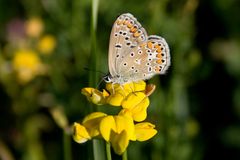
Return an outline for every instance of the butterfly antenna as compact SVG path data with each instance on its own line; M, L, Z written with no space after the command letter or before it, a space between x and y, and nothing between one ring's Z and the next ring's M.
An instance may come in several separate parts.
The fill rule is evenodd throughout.
M103 75L105 75L107 74L103 72L98 70L90 69L86 67L84 67L84 71L85 70L92 72L96 72L99 73Z
M98 88L100 88L101 83L102 85L103 79L102 77L101 80L98 82L97 87Z

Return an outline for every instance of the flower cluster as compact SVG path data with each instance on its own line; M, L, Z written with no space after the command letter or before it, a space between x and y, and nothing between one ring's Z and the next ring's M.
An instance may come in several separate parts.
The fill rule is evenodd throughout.
M134 82L123 85L108 83L105 88L102 92L96 89L92 88L83 88L81 93L86 96L88 100L95 104L99 105L108 104L114 106L121 106L120 112L116 115L108 115L102 112L94 112L90 114L85 117L81 124L76 122L74 123L73 128L73 139L79 143L83 143L93 138L97 138L102 137L105 141L110 143L116 153L120 155L125 151L128 146L129 141L145 141L153 137L157 132L154 125L148 122L143 122L147 116L147 109L149 105L149 100L148 96L154 91L155 87L154 85L147 85L143 80L138 82Z
M11 71L15 74L17 79L20 84L25 84L33 80L36 76L45 74L47 70L47 65L43 61L41 56L52 54L56 46L56 40L54 36L49 34L44 34L44 23L40 18L34 17L27 20L15 19L9 22L6 33L8 42L4 48L4 54L0 58L2 60L0 63L0 69L2 73L8 75L9 71ZM9 65L11 67L5 67ZM5 69L8 68L8 70Z

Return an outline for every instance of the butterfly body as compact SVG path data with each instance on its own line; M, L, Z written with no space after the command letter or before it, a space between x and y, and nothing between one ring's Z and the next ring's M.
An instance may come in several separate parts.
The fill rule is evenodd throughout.
M157 74L164 74L170 65L170 53L168 45L164 38L159 36L153 35L148 36L145 30L137 20L137 19L130 14L131 13L127 13L119 16L115 22L112 29L110 38L109 51L109 56L108 60L109 70L110 74L103 79L107 82L117 83L122 85L126 83L142 80L146 80L152 77Z

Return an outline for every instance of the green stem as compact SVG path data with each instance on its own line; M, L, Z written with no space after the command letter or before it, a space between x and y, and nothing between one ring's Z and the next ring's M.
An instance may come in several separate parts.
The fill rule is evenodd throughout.
M92 0L92 11L91 16L92 14L91 19L91 50L90 63L91 69L96 70L98 65L97 64L97 38L96 34L97 26L97 18L98 4L98 0ZM89 80L90 85L94 86L95 84L96 86L97 81L97 77L96 73L93 73L93 71L90 75Z
M107 160L112 160L111 155L111 147L110 143L107 143L106 141L106 148Z
M127 156L127 151L126 149L122 156L122 160L127 160L128 159Z
M67 134L64 130L63 132L63 145L64 149L63 147L64 151L64 160L72 160L71 149L71 138L69 134Z
M96 70L97 66L97 40L96 36L97 24L97 16L99 0L92 0L91 25L91 52L90 61L90 65L93 70ZM98 139L94 139L93 142L93 152L94 160L105 160L106 158L104 146L103 141ZM97 80L97 76L96 74L92 72L89 77L89 82L90 86L96 86ZM96 111L96 109L92 107L91 106L91 111Z
M106 157L104 148L104 144L103 140L98 139L94 139L93 142L93 148L94 160L106 160Z

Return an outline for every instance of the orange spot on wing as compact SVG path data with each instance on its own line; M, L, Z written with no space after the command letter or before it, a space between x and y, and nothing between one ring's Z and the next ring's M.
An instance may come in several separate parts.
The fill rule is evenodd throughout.
M142 48L147 44L144 43L143 42L140 46L140 48Z
M148 42L147 44L148 48L152 49L153 47L153 43L152 42Z
M130 32L136 33L135 32L137 31L137 27L136 26L132 26L134 27L130 28Z
M159 58L156 62L156 63L161 64L162 64L162 60L160 59Z
M158 44L154 46L154 48L159 49L161 49L159 44Z
M117 23L119 25L123 23L123 20L117 20L116 24Z
M133 24L130 23L130 21L127 25L128 28L132 28Z
M159 48L155 51L157 51L157 53L161 53L161 49Z
M159 66L155 67L155 72L160 72L161 70Z
M156 56L157 58L161 58L162 57L160 53L159 52Z
M132 35L135 37L139 37L140 35L140 33L138 32L136 32Z
M124 20L123 24L126 25L130 22L128 20Z

